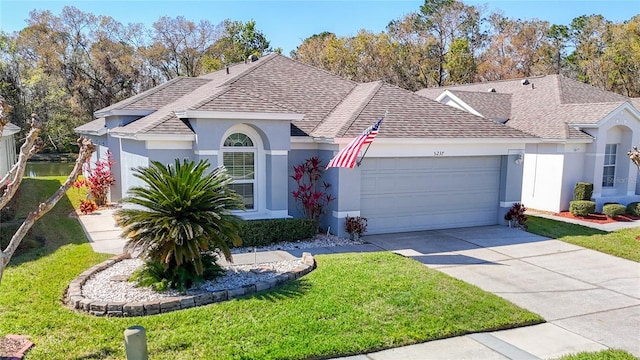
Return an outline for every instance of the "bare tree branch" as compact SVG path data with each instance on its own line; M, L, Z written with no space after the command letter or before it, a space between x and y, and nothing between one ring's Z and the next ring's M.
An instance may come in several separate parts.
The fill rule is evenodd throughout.
M42 140L38 137L43 128L42 123L38 120L36 115L32 113L31 128L23 144L20 149L20 154L18 158L18 161L11 169L0 181L0 188L6 186L6 188L0 198L0 208L3 208L11 199L15 194L21 183L24 173L27 161L30 158L42 148Z
M79 155L72 171L66 180L52 196L44 202L39 205L37 209L29 213L27 217L13 236L7 247L0 254L0 281L1 283L3 273L11 258L22 240L37 220L43 216L52 209L61 198L65 195L67 191L73 184L82 171L83 165L90 157L95 150L95 146L89 139L83 138L78 138L78 144L80 147Z

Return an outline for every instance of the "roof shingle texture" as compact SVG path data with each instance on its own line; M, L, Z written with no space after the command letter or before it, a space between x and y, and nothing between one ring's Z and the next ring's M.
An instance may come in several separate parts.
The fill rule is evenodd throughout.
M633 103L630 98L610 92L558 75L547 75L527 78L529 84L523 85L523 79L518 79L462 85L439 88L431 88L418 91L419 95L434 99L447 88L455 94L472 92L476 92L481 97L486 97L490 88L495 89L497 94L511 94L510 116L507 125L543 138L562 139L583 139L590 138L587 134L574 128L572 124L595 123L609 114L625 102ZM468 103L484 116L489 117L483 112L492 113L484 107Z
M524 138L532 136L517 130L419 96L411 92L379 81L365 84L359 84L277 54L271 54L255 62L230 67L228 71L222 70L196 78L179 78L102 110L97 113L112 109L136 109L155 110L151 114L111 131L130 134L148 133L155 134L194 134L187 121L177 118L174 113L185 110L303 114L303 119L292 121L292 135L306 135L329 138L342 137L355 137L388 112L378 136L392 138Z

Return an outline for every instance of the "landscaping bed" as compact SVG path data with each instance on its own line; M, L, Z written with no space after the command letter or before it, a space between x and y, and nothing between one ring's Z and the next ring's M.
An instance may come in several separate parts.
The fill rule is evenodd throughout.
M554 215L566 218L574 219L584 221L600 224L604 224L618 222L629 222L637 220L640 220L640 216L634 216L626 214L617 216L613 218L608 217L604 214L597 213L591 214L584 216L577 216L568 211L565 211L554 214Z

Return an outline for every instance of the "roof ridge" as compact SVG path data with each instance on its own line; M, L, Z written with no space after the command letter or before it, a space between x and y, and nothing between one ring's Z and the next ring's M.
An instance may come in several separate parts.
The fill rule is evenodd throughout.
M191 105L188 109L194 109L198 107L203 105L203 104L223 95L233 89L231 87L227 85L221 85L217 87L216 87L211 95L204 98L200 101Z
M188 78L183 76L178 76L158 85L153 87L133 96L110 105L104 108L95 111L93 115L95 116L95 114L113 108L117 105L119 105L118 108L128 105L143 98L154 94L165 88L170 85L180 80ZM198 76L193 78L199 78ZM203 79L209 81L211 80L205 79Z
M331 76L339 79L345 81L349 82L356 85L361 84L361 83L355 81L330 72L327 70L307 64L298 60L290 58L286 56L282 55L279 55L286 59L290 61L292 61L303 66L313 69L315 71L319 71ZM376 81L380 81L382 80L378 80Z
M333 135L344 135L359 115L366 107L385 82L379 80L378 81L356 84L342 100L336 104L333 108L310 132L311 135L315 133L319 136L324 136L329 130L333 130ZM353 110L350 109L351 102L355 102L352 96L359 91L366 92L364 98L358 102L356 106L353 106ZM342 110L348 112L348 116L341 116L337 113ZM337 118L335 121L332 121L333 116ZM367 86L371 86L371 89L367 89Z
M447 89L463 87L471 86L475 86L483 84L504 83L508 82L512 82L526 80L543 78L547 76L556 75L554 74L548 74L546 75L541 75L520 77L516 78L495 80L487 81L479 81L470 83L460 84L455 84L443 86L429 87L424 88L417 91L427 89ZM464 90L458 90L456 91L466 91Z
M280 54L272 53L256 61L257 64L254 66L246 68L245 70L239 73L234 75L230 78L221 83L220 86L230 86L241 78L246 76L270 61L276 58ZM240 65L243 63L239 63L235 65ZM222 69L218 71L225 71Z
M354 113L353 113L349 122L349 126L345 129L341 129L341 133L344 135L353 125L354 121L363 111L371 102L373 98L380 90L385 83L383 80L379 80L372 82L368 83L364 83L361 85L375 83L377 82L376 86L374 86L372 90L370 90L365 99L360 105ZM354 89L358 87L356 86Z

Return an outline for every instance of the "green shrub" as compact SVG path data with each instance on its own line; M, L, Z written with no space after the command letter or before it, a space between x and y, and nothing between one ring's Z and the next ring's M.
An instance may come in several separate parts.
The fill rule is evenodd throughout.
M202 275L197 274L194 263L185 263L181 266L176 267L172 266L167 267L163 264L159 262L149 261L139 270L138 270L131 276L130 281L136 282L137 285L145 287L149 286L156 291L165 291L171 289L176 289L180 291L184 291L195 285L202 283L203 281L212 279L223 274L224 270L217 264L217 256L209 253L205 253L201 255L203 271Z
M571 201L570 204L569 210L573 215L578 216L585 216L595 212L595 202L591 201L580 200L576 201Z
M575 184L574 193L574 201L583 201L581 200L587 201L591 200L591 199L593 192L593 184L584 182L579 182Z
M311 219L265 219L263 220L251 220L243 222L239 234L242 240L242 245L250 247L253 246L263 246L285 241L293 241L311 238L316 234L317 222Z
M607 204L603 206L603 213L609 217L611 218L615 218L616 216L621 215L625 213L626 208L625 206L620 204L615 203L613 204Z
M633 202L629 204L628 204L626 208L626 213L630 215L636 216L640 216L640 202Z

